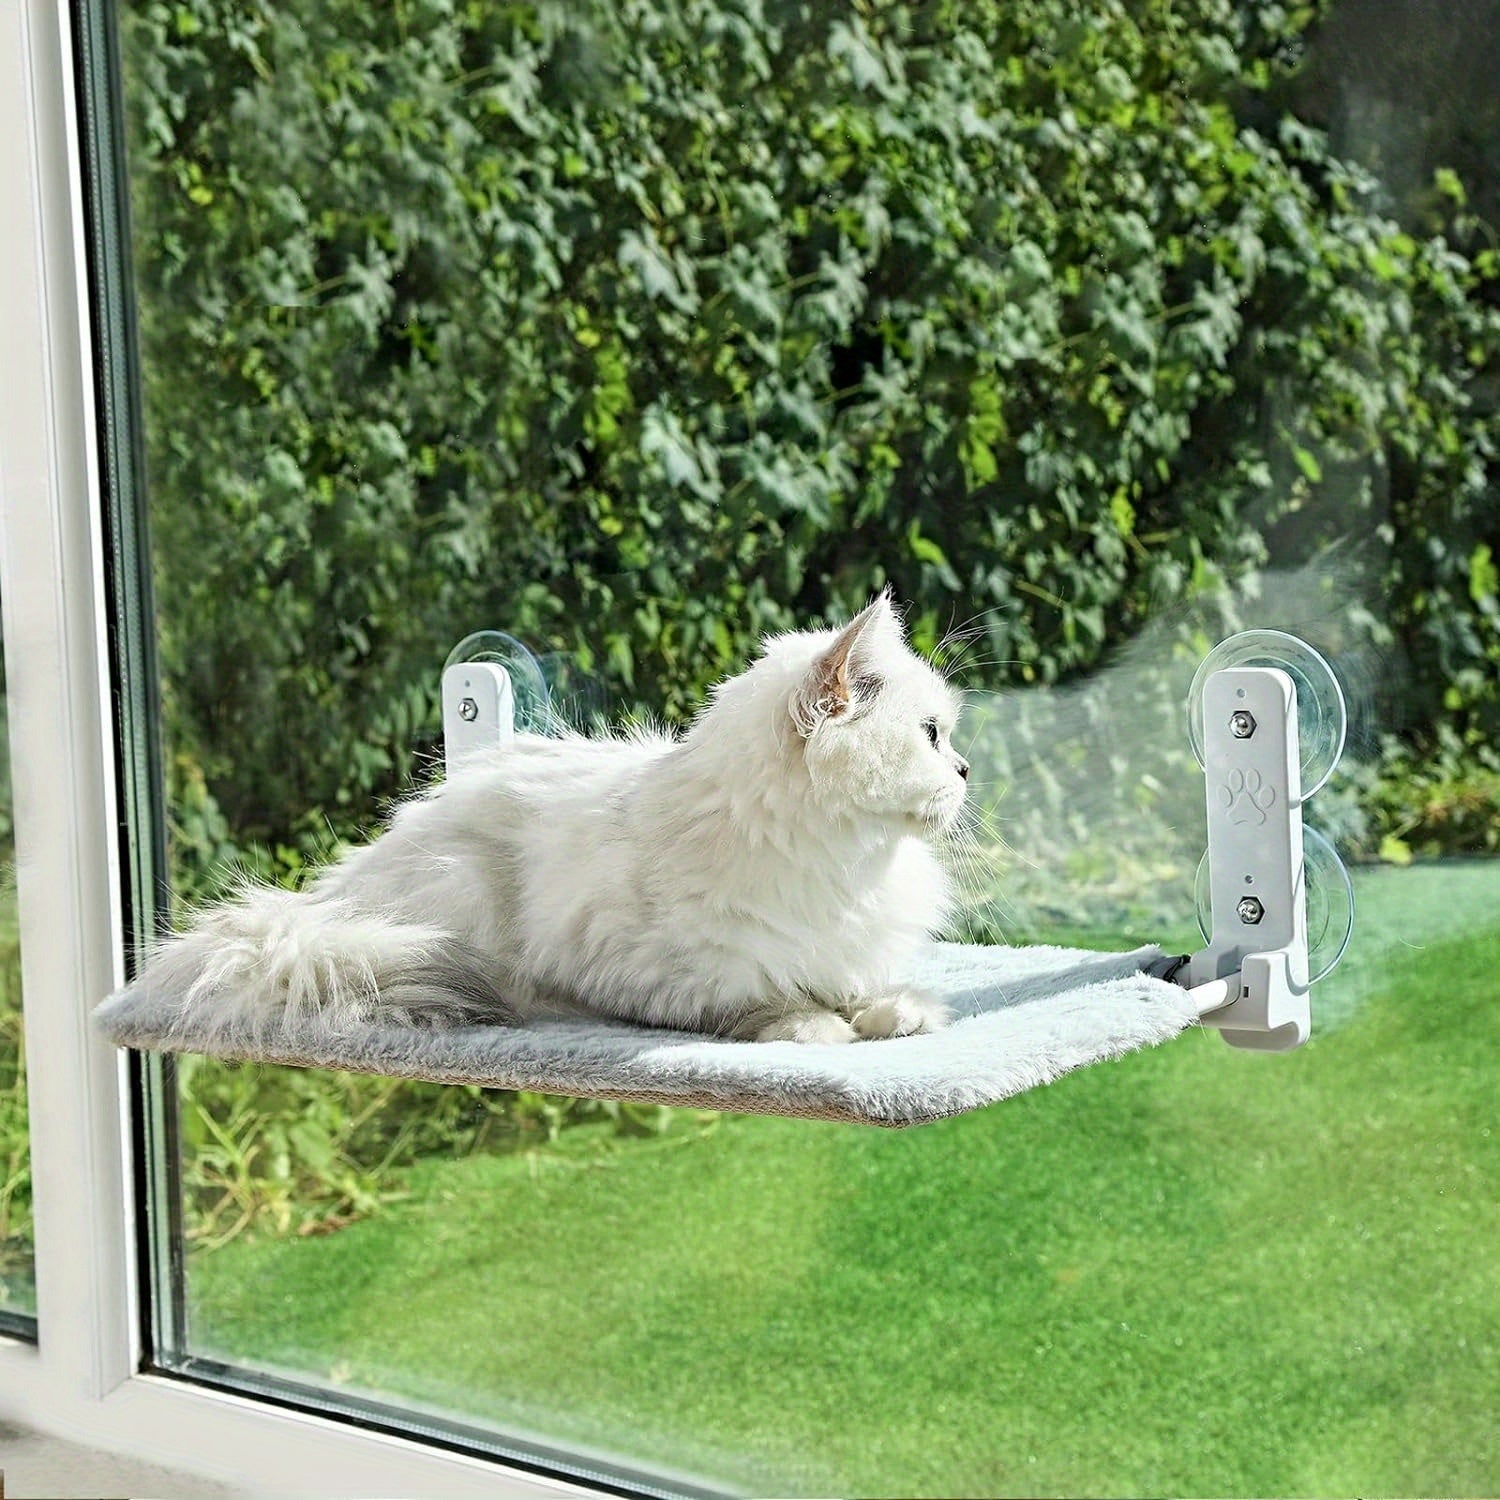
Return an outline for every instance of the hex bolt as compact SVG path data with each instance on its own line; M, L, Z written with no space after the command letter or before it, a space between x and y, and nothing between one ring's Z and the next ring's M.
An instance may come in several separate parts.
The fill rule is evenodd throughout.
M1252 714L1247 711L1241 710L1232 714L1230 721L1230 729L1233 736L1238 739L1247 739L1253 735L1256 727L1256 722Z
M463 697L458 706L459 717L466 722L472 722L477 719L479 711L476 701L469 697Z
M1264 915L1264 908L1259 898L1248 896L1240 899L1237 905L1237 913L1242 923L1249 925L1259 924Z

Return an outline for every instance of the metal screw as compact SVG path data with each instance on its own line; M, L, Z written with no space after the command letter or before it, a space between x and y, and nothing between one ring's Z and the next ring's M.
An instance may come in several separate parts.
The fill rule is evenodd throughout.
M468 723L477 719L479 711L476 701L469 697L464 697L460 702L458 709L460 718Z
M1253 735L1256 727L1256 722L1250 712L1241 710L1232 714L1230 721L1231 734L1238 739L1247 739Z
M1242 923L1249 925L1259 924L1264 915L1264 907L1258 898L1251 896L1241 898L1237 905L1237 913Z

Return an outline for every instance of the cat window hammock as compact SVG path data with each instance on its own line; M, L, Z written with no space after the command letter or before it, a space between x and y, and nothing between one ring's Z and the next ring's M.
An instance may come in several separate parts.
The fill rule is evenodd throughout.
M1199 920L1207 945L1193 956L1173 957L1152 946L1126 953L933 943L907 978L948 1001L954 1020L939 1032L849 1045L731 1041L601 1019L534 1020L522 1025L368 1028L349 1036L304 1017L258 1035L252 1051L195 1029L139 979L101 1004L95 1021L120 1046L497 1087L898 1126L929 1122L1009 1097L1088 1064L1164 1041L1197 1024L1213 1027L1234 1047L1277 1052L1300 1046L1310 1032L1309 989L1338 961L1352 929L1353 899L1347 873L1327 842L1302 823L1302 804L1328 779L1344 747L1345 709L1339 683L1321 655L1292 635L1254 630L1221 642L1200 665L1189 700L1189 736L1206 774L1208 847L1198 877ZM469 753L509 738L541 679L533 659L507 637L486 631L457 647L443 676L445 748L450 772ZM1316 932L1308 938L1309 892L1317 909Z

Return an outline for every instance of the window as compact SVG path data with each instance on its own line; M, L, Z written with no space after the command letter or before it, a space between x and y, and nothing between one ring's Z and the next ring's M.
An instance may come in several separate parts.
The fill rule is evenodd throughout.
M0 655L0 1329L25 1335L34 1332L35 1296L32 1254L30 1160L21 1004L19 926L16 902L14 826L11 807L7 722L8 704L4 690L4 660Z
M1352 706L1347 761L1308 812L1354 870L1360 920L1346 961L1314 992L1315 1041L1290 1058L1244 1058L1204 1034L911 1134L623 1106L186 1059L133 1066L145 1367L179 1394L224 1390L632 1491L1027 1493L1489 1491L1500 1307L1490 1100L1500 844L1498 370L1494 44L1465 19L1340 1L1325 19L1252 7L912 7L285 5L132 2L121 7L118 61L87 4L91 261L115 531L102 549L125 761L121 898L140 934L243 874L290 883L369 829L437 754L437 670L459 637L492 626L522 638L579 722L645 712L676 721L769 630L835 617L892 582L922 648L946 653L966 690L973 838L961 855L970 938L1192 949L1202 806L1181 700L1203 651L1242 626L1293 630L1335 661ZM111 89L123 111L120 176L105 162Z

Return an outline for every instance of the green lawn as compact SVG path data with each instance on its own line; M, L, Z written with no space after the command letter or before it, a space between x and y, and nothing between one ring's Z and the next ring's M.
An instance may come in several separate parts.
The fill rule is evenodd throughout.
M1500 1493L1495 1400L1500 1382L1500 864L1373 872L1361 882L1361 935L1348 963L1315 997L1333 1020L1305 1050L1283 1058L1238 1054L1199 1034L965 1117L903 1133L751 1117L619 1144L578 1131L544 1154L428 1162L410 1172L411 1199L331 1237L245 1240L190 1261L193 1342L200 1349L404 1398L765 1493L1340 1495Z

